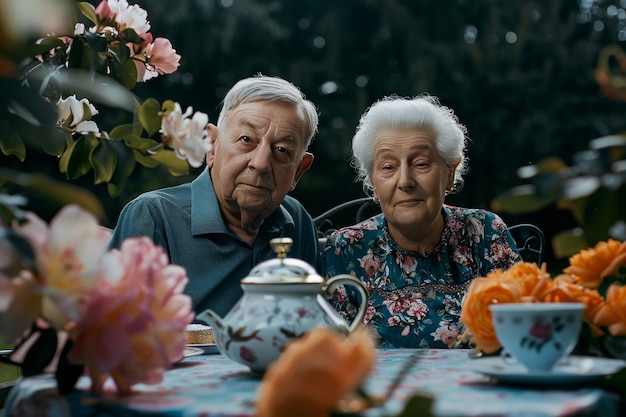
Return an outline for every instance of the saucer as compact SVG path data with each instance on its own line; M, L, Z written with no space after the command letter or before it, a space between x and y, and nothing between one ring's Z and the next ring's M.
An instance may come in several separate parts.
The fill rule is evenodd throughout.
M215 354L220 353L215 343L210 343L208 344L187 344L186 346L190 348L194 348L201 349L203 350L203 354Z
M472 359L468 361L472 370L496 379L501 382L524 384L546 385L553 384L574 384L598 382L614 374L626 366L626 361L618 359L581 356L570 356L560 362L551 371L530 371L520 364L506 364L500 356Z
M183 355L185 358L188 357L200 355L204 354L204 353L203 349L186 346L184 350Z

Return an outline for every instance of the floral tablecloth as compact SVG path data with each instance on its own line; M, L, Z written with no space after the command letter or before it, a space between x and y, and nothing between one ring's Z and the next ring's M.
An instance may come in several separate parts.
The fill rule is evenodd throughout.
M186 417L237 416L251 416L254 412L254 401L261 381L244 367L219 354L188 357L167 373L163 382L157 385L137 385L133 395L122 397L115 395L95 396L88 393L89 380L84 376L79 382L78 391L66 396L60 396L56 390L54 380L49 376L23 378L13 389L5 406L5 416L182 416ZM618 397L595 386L570 388L520 387L500 385L487 377L471 370L466 350L426 350L384 409L370 409L366 415L374 417L396 415L402 411L407 400L417 391L435 395L433 413L438 416L578 416L585 415L603 417L619 416ZM395 374L402 368L413 350L378 350L376 364L366 384L366 390L373 394L383 394Z

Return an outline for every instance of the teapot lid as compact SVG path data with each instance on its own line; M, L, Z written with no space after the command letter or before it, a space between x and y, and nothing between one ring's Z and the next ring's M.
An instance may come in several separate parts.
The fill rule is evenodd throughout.
M324 280L311 265L304 261L293 258L287 258L286 255L293 243L292 239L287 237L271 239L270 245L277 255L277 258L262 262L253 268L248 276L240 281L245 284L294 284L298 283L311 284L322 284Z

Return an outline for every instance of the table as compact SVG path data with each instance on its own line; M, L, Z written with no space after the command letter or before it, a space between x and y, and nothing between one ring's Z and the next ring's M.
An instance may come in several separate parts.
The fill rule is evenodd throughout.
M46 375L24 378L16 384L5 405L5 416L131 416L251 416L254 411L254 401L261 381L249 372L247 368L232 361L220 354L187 357L167 373L163 382L157 385L136 385L136 394L121 398L112 393L97 397L86 392L90 380L83 376L78 383L79 391L66 396L57 394L53 377ZM417 391L433 394L435 398L433 413L438 416L593 416L604 417L619 416L619 397L596 386L553 389L499 385L489 378L471 370L467 350L435 350L427 349L386 406L386 410L377 409L369 410L366 416L371 417L396 415L402 411L407 400ZM377 363L365 385L367 391L373 394L383 394L389 382L413 352L412 350L377 350Z

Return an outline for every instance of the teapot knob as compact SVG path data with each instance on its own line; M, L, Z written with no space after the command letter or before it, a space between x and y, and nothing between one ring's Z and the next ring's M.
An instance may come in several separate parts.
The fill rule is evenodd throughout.
M270 246L274 251L279 259L284 259L287 253L291 248L293 241L290 237L283 237L281 238L275 238L269 241Z

